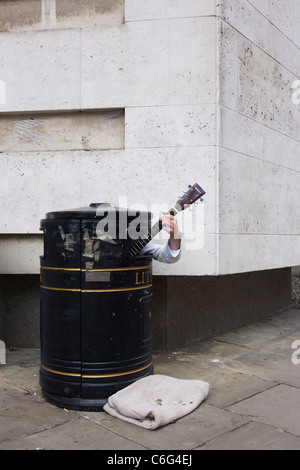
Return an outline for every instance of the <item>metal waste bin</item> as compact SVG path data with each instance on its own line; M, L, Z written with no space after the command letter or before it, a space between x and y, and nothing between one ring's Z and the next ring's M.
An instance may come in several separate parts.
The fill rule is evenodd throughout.
M130 214L128 210L114 207L109 204L92 204L88 207L58 212L48 212L40 224L44 234L44 253L40 260L41 276L40 319L41 357L40 382L45 398L53 404L70 409L80 410L101 411L109 396L140 378L153 374L152 357L152 326L151 311L152 289L152 259L144 256L128 257L128 251L132 240L128 235L128 227L138 218L141 231L151 226L151 212ZM112 224L115 219L113 238L107 229L110 220Z

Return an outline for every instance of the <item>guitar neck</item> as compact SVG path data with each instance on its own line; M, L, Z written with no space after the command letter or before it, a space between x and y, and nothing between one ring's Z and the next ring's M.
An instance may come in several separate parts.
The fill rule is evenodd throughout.
M129 254L130 256L134 256L138 254L162 229L162 224L160 220L158 220L148 231L131 246L129 250ZM167 212L167 213L171 215L175 215L181 211L181 210L180 206L175 207L176 205L170 208Z
M175 216L178 213L188 207L202 197L206 193L196 182L193 186L189 186L189 188L184 194L177 202L176 204L169 209L167 213ZM160 232L162 228L162 224L160 220L152 226L152 227L131 246L128 252L130 256L138 255L141 250Z

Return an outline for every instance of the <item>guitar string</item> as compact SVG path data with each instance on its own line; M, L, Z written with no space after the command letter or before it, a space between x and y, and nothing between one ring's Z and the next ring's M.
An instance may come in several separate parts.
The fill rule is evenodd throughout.
M158 221L147 231L147 237L143 236L133 244L129 251L129 255L134 254L132 255L137 255L149 242L152 238L157 235L161 229L161 223L162 222ZM168 211L167 213L169 214L173 213L175 216L179 211L173 205Z
M129 255L136 255L140 252L143 247L147 245L152 238L162 229L161 224L159 220L150 230L148 230L146 238L142 237L136 242L133 244L129 251ZM191 190L197 191L199 195L195 200L202 197L205 193L202 188L198 187L200 186L196 184L192 186L190 186ZM175 215L182 210L181 206L179 206L179 210L177 210L174 206L166 213L173 213ZM196 201L191 201L190 204L195 202ZM156 229L158 231L155 233ZM154 235L152 235L153 233L154 231Z

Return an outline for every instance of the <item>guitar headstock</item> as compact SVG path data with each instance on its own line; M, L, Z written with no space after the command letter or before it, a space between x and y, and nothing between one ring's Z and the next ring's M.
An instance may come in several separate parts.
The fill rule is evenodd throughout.
M176 204L176 206L180 206L182 210L194 203L199 199L205 194L205 192L196 182L193 186L189 186L189 188L179 199Z

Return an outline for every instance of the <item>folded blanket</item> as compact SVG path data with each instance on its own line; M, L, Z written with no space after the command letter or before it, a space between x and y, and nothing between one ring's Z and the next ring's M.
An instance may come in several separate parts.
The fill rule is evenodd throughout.
M207 396L209 391L210 385L206 382L199 380L192 380L178 379L162 375L153 375L140 379L109 397L108 402L104 407L104 410L111 415L133 424L152 430L165 425L186 415L194 410Z

